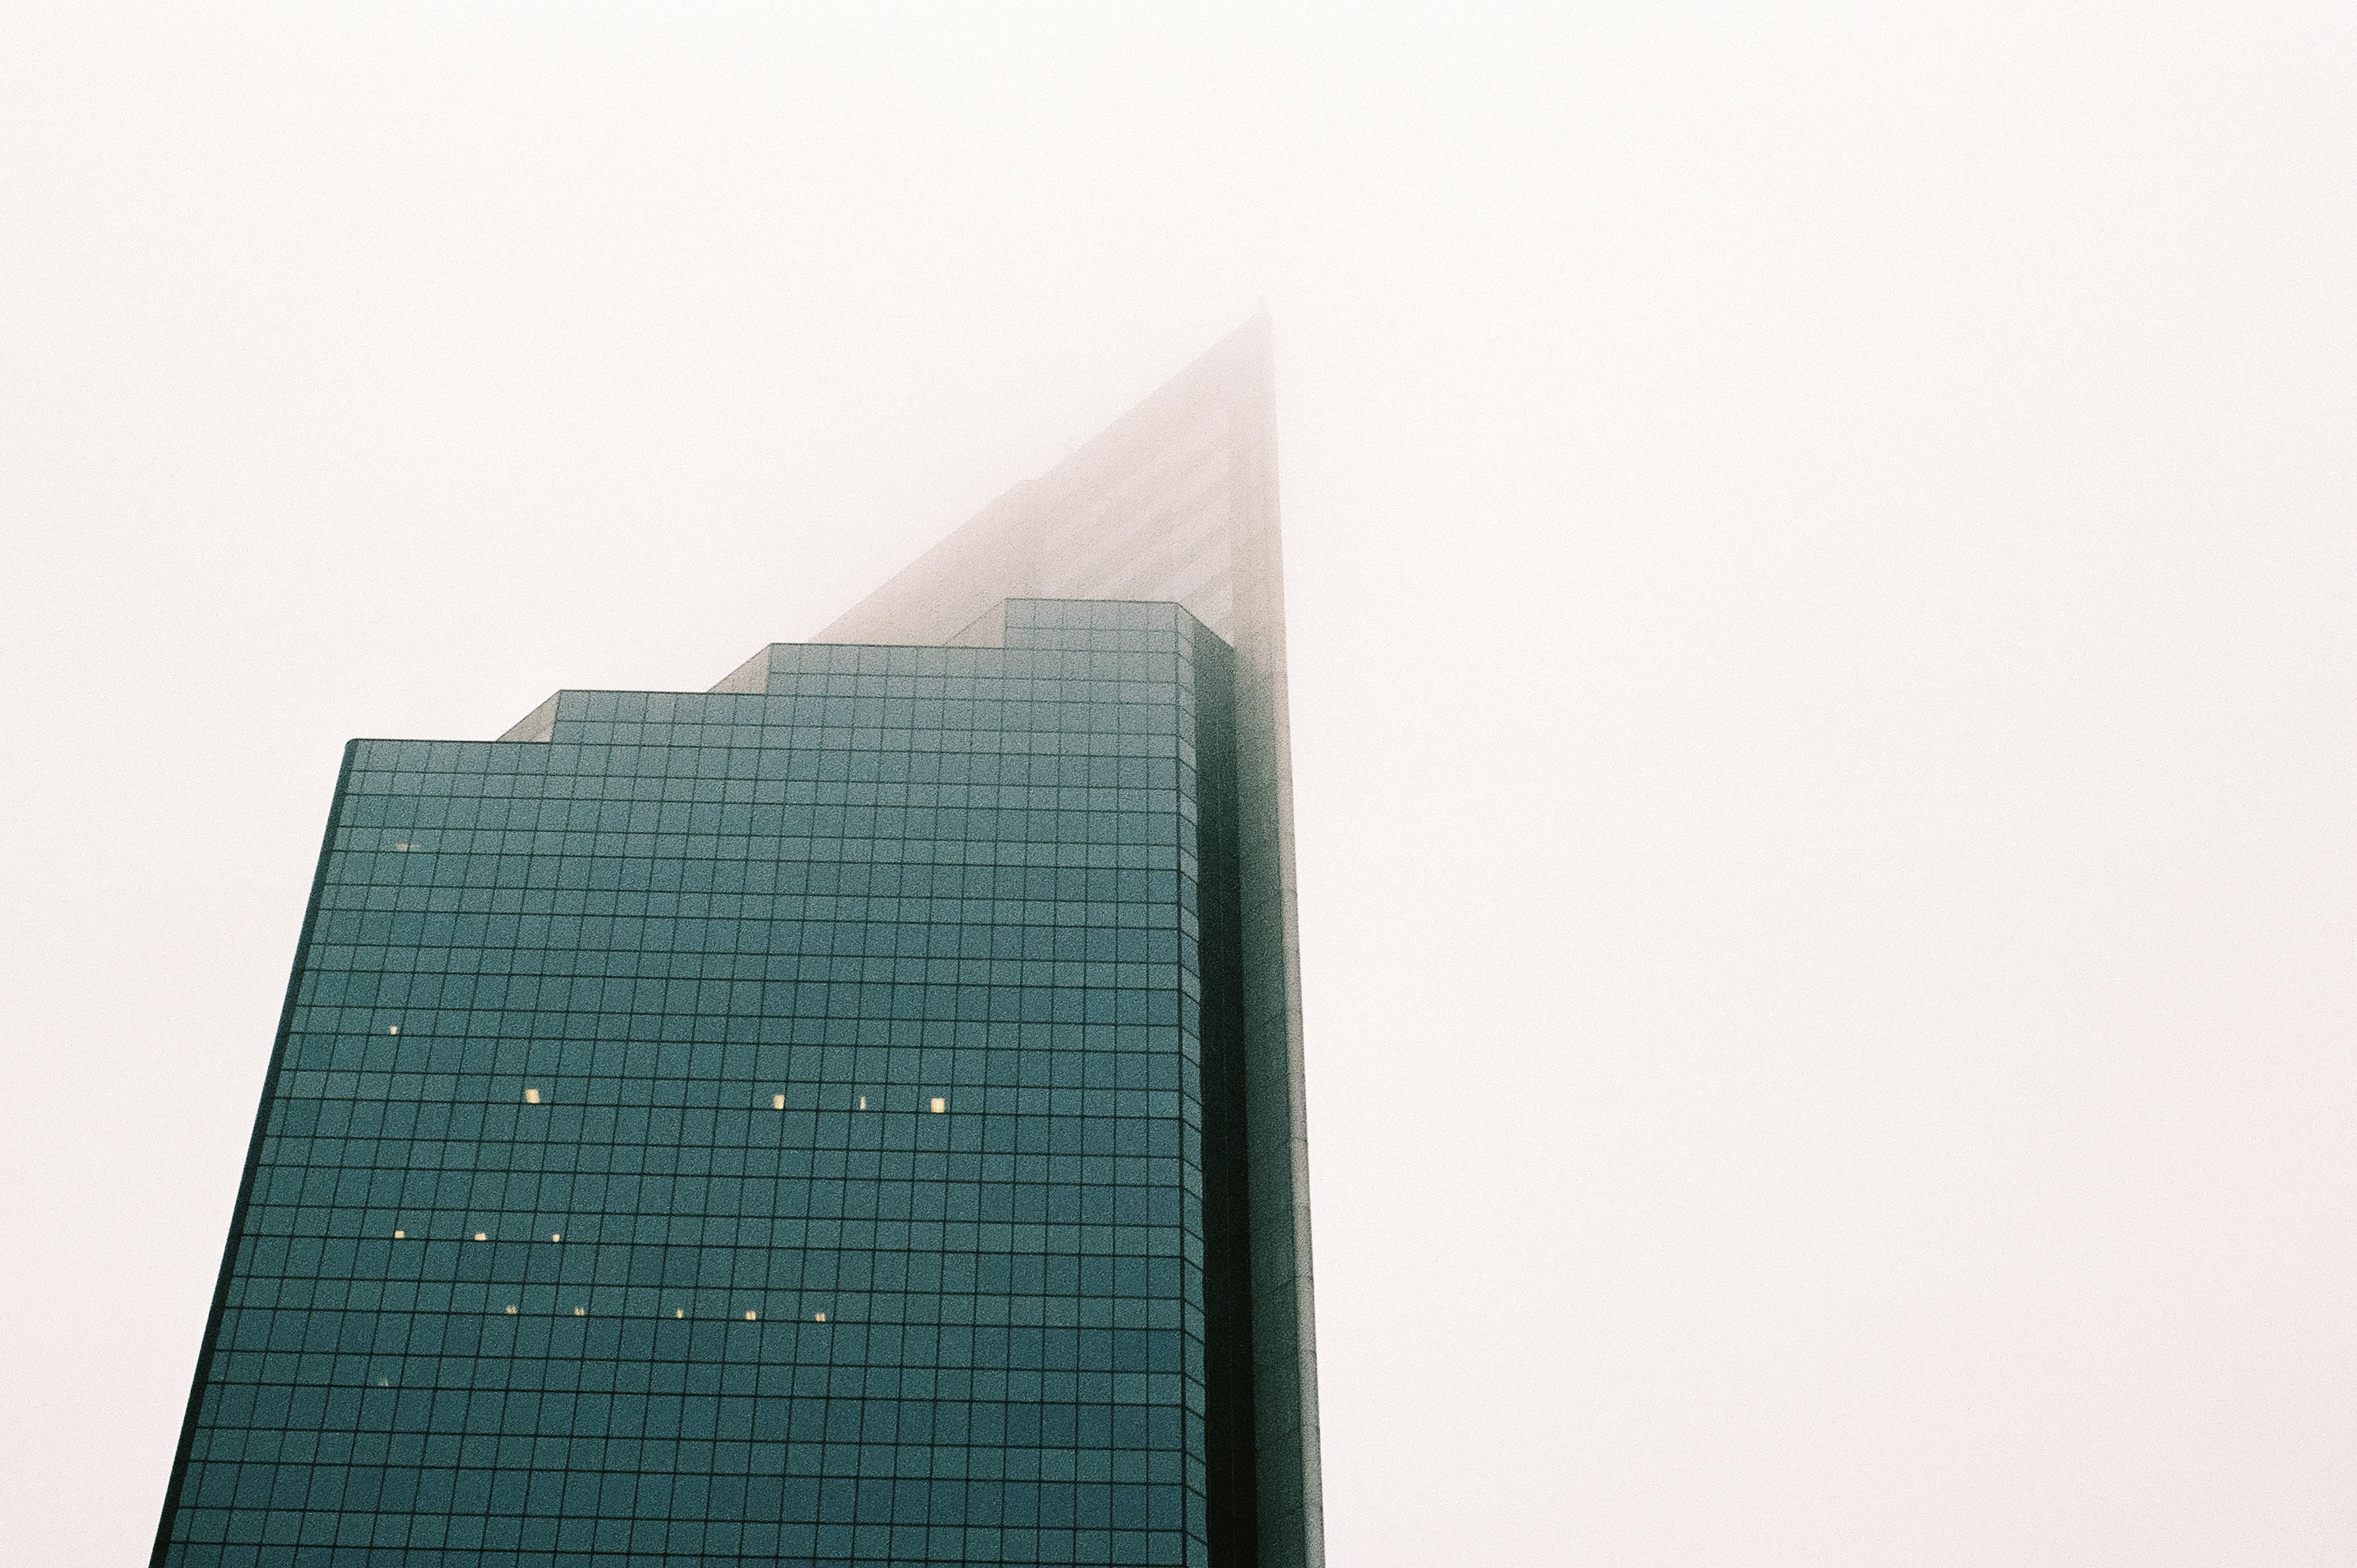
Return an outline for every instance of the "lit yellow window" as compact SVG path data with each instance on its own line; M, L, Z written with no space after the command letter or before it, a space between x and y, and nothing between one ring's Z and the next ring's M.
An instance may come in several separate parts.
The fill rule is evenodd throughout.
M863 1111L867 1108L867 1102L866 1099L864 1095L859 1097L857 1101L858 1109Z
M772 1109L782 1111L785 1107L785 1096L781 1093L772 1095Z
M931 1101L931 1109L933 1113L943 1113L946 1110L946 1099L942 1097L933 1097Z
M751 1310L747 1310L744 1315L745 1320L749 1321L755 1321L757 1316L755 1312Z
M488 1237L486 1232L479 1231L474 1234L474 1240L478 1241L486 1241Z
M814 1321L822 1323L826 1322L826 1315L823 1311L815 1314Z
M536 1088L527 1088L524 1094L525 1101L532 1104L537 1104L541 1102L541 1091Z
M586 1306L576 1306L574 1310L576 1316L586 1316Z
M389 1035L397 1036L400 1031L398 1026L389 1026L388 1031Z
M396 1230L393 1233L393 1239L398 1240L405 1239L405 1231L401 1230Z
M505 1310L507 1315L516 1315L518 1309L515 1305L511 1304L506 1306Z
M561 1233L552 1233L550 1238L553 1242L560 1242L562 1239Z
M683 1309L679 1310L675 1310L674 1318L683 1318L684 1316Z

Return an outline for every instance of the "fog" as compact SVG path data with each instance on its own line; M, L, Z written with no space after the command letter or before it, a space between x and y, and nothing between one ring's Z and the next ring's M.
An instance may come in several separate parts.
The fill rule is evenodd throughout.
M1 1561L65 1566L138 1561L152 1539L342 743L350 736L493 736L559 685L703 689L766 641L806 636L1010 484L1045 469L1263 304L1274 318L1287 573L1329 1555L1337 1564L2341 1564L2357 1558L2357 13L2325 5L1813 5L942 12L733 5L0 6L0 887Z

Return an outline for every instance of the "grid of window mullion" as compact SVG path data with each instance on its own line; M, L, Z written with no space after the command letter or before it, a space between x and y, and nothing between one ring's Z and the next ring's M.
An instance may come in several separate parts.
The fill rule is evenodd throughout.
M939 1177L929 1178L940 1190L940 1219L920 1214L915 1176L863 1177L878 1185L878 1196L892 1195L868 1226L902 1226L897 1245L885 1246L876 1230L866 1232L866 1305L854 1305L848 1320L839 1306L834 1322L824 1327L801 1321L808 1291L790 1292L791 1317L765 1307L778 1293L772 1287L762 1291L757 1320L748 1329L739 1320L716 1326L709 1301L696 1296L694 1322L631 1319L643 1241L614 1242L620 1282L608 1281L601 1263L587 1293L596 1304L588 1322L602 1329L610 1321L618 1336L633 1323L659 1333L682 1326L698 1331L716 1326L754 1347L746 1364L752 1391L731 1382L735 1365L725 1357L717 1364L721 1402L745 1399L756 1412L776 1399L788 1434L777 1441L777 1480L850 1481L849 1516L840 1522L849 1535L821 1539L837 1521L825 1516L836 1509L824 1494L804 1507L780 1490L774 1518L781 1526L797 1508L813 1517L792 1522L810 1527L803 1546L819 1551L874 1547L904 1556L962 1554L979 1560L990 1552L1006 1554L1007 1560L1031 1560L1026 1553L1104 1550L1107 1530L1142 1527L1147 1521L1104 1513L1105 1487L1143 1483L1108 1479L1113 1473L1073 1468L1092 1453L1106 1456L1128 1451L1106 1435L1091 1451L1073 1447L1078 1428L1050 1432L1047 1423L1088 1421L1111 1424L1130 1405L1107 1384L1091 1385L1084 1396L1081 1379L1130 1375L1075 1369L1051 1384L1040 1380L1025 1391L1042 1396L1028 1402L986 1398L982 1380L1023 1369L951 1366L943 1342L979 1329L949 1321L956 1314L943 1305L964 1299L968 1316L978 1287L968 1284L964 1297L947 1285L914 1290L921 1246L913 1239L920 1225L972 1228L985 1224L984 1193L995 1185L1005 1187L1008 1218L986 1221L1012 1233L1040 1222L1016 1218L1030 1211L1032 1200L1021 1195L1038 1192L1044 1216L1051 1195L1067 1187L1055 1180L1025 1180L1022 1128L1028 1119L1054 1125L1077 1117L1086 1144L1073 1158L1085 1215L1047 1224L1042 1238L1051 1250L1037 1254L1008 1252L1009 1267L1025 1256L1091 1266L1064 1274L1060 1292L1003 1297L1006 1311L1054 1320L1040 1323L1038 1332L1077 1346L1075 1336L1146 1332L1114 1326L1134 1321L1121 1303L1134 1298L1145 1307L1167 1299L1176 1314L1159 1331L1176 1336L1193 1325L1178 1299L1114 1294L1134 1283L1115 1266L1115 1256L1092 1251L1105 1242L1084 1240L1094 1230L1126 1246L1122 1233L1133 1225L1148 1234L1159 1211L1137 1206L1160 1187L1148 1166L1153 1160L1172 1160L1182 1145L1150 1155L1132 1146L1125 1119L1139 1112L1116 1108L1120 1096L1148 1091L1122 1064L1126 1047L1083 1046L1071 1064L1061 1064L1060 1031L1074 1031L1074 1044L1103 1028L1112 1039L1120 1029L1169 1028L1169 1025L1119 1024L1112 1016L1116 1002L1138 979L1125 972L1133 960L1096 956L1095 936L1071 949L1074 956L1047 960L1051 972L1039 978L1050 997L1079 997L1081 1018L1066 1020L1051 1008L1049 1017L969 1017L959 1005L944 1017L929 1016L933 988L960 982L906 978L896 966L879 1005L877 986L882 983L862 979L848 983L834 980L831 961L828 983L813 986L798 973L792 981L770 981L767 972L779 955L815 960L856 957L897 965L905 954L876 948L887 932L894 943L901 942L913 922L931 931L992 926L998 905L986 902L979 920L940 918L963 901L944 899L931 887L909 888L910 868L920 867L927 873L993 868L1019 886L1035 866L1048 868L1051 882L1078 872L1085 881L1120 847L1123 815L1135 802L1124 798L1128 790L1145 787L1123 780L1121 743L1138 736L1174 732L1138 727L1127 716L1159 704L1178 719L1176 732L1183 735L1192 699L1177 691L1165 699L1141 673L1151 675L1152 656L1120 650L1121 638L1101 628L1068 632L1061 639L1069 648L1050 650L1056 657L1033 657L1021 682L1008 677L1017 659L995 650L791 650L807 663L823 665L823 676L816 683L823 704L871 703L872 713L796 712L781 753L788 759L811 753L857 754L876 761L876 778L814 768L808 779L848 814L861 785L900 783L897 799L886 800L873 791L856 807L867 812L865 835L838 835L831 840L804 832L771 834L706 822L699 843L677 848L663 844L662 831L640 826L639 806L718 807L724 817L731 805L748 805L761 799L768 785L770 799L779 806L792 804L794 770L791 766L765 773L766 753L744 743L771 736L786 717L770 703L780 687L809 682L808 671L780 670L782 650L772 650L772 693L760 697L671 700L667 732L659 736L651 697L626 718L620 700L604 701L609 694L565 694L557 710L561 745L543 747L547 769L539 778L548 787L535 803L524 774L499 769L502 748L479 748L473 756L485 778L480 808L453 826L457 815L446 811L433 829L380 818L363 825L350 811L339 830L350 842L350 886L332 888L324 904L336 917L351 914L350 931L339 925L333 944L323 939L319 957L329 945L381 950L368 954L340 953L338 975L449 973L455 952L465 950L475 962L470 980L479 993L496 976L503 1005L430 1009L438 1015L429 1026L411 1025L422 1050L430 1054L432 1041L457 1037L465 1070L439 1075L453 1079L465 1091L509 1096L503 1119L478 1115L474 1120L513 1122L522 1112L514 1098L525 1075L583 1089L591 1076L566 1068L597 1057L601 1030L653 1034L657 1056L680 1046L691 1058L706 1045L781 1047L789 1062L812 1047L814 1082L793 1077L799 1106L806 1096L801 1090L850 1092L862 1082L874 1085L888 1100L892 1090L938 1086L953 1090L961 1116L952 1116L949 1125L963 1125L966 1099L974 1097L976 1122L1003 1113L1008 1122L1004 1183L992 1183L981 1165L987 1138L976 1141L973 1165L959 1165L946 1156ZM447 1285L437 1335L423 1327L432 1313L414 1310L403 1334L399 1358L380 1353L380 1341L389 1350L390 1332L383 1318L371 1324L377 1331L361 1359L371 1366L392 1365L393 1375L406 1384L412 1378L463 1370L479 1386L461 1392L496 1394L502 1403L527 1392L538 1402L552 1377L572 1382L563 1426L533 1434L528 1440L561 1445L565 1463L545 1466L509 1463L503 1457L488 1466L460 1463L455 1451L448 1469L465 1475L488 1470L493 1490L520 1491L526 1517L562 1519L578 1514L584 1508L604 1512L608 1500L603 1481L618 1477L686 1476L689 1458L678 1450L689 1439L649 1435L684 1412L658 1417L642 1394L634 1432L630 1416L610 1402L601 1416L584 1402L584 1391L600 1380L617 1384L610 1393L598 1391L609 1402L629 1398L619 1386L624 1363L593 1355L587 1326L566 1353L478 1358L462 1364L456 1357L465 1335L457 1326L470 1309ZM691 949L641 937L641 946L625 948L617 943L595 953L577 935L569 948L530 929L566 908L568 898L636 899L642 905L664 902L673 922L736 918L748 948L761 958L765 976L759 982L714 974L708 950L698 963ZM504 1147L513 1165L537 1151L537 1175L552 1174L554 1147L547 1138L500 1141L499 1126L444 1127L442 1133L474 1132L474 1138L425 1136L424 1118L404 1141L384 1125L362 1134L345 1122L332 1150L317 1127L319 1098L307 1101L316 1118L303 1138L277 1133L279 1165L307 1171L316 1155L323 1170L387 1170L393 1144L403 1140L414 1149L431 1143L438 1159L467 1162L480 1176L500 1163L492 1151ZM694 1010L676 1012L680 989L718 984L759 984L765 998L774 990L791 1000L791 1027L781 1033L809 1036L807 1040L708 1040L698 1031L712 1019ZM460 749L420 754L411 743L376 743L385 755L366 757L363 794L385 802L447 800L468 776L458 766L468 756ZM421 913L410 893L439 893L456 887L481 896L472 912L495 934L474 943L342 941L363 919L390 915L397 922ZM326 1077L356 1069L339 1054L354 1038L399 1026L385 1021L403 1013L425 1008L384 995L355 1005L357 993L327 982L329 972L324 964L307 1002L327 1048L326 1059L300 1070ZM941 763L962 761L961 772L975 779L1031 774L1031 765L1056 758L1048 787L1053 801L1041 810L1028 800L1020 808L997 799L1008 789L1003 784L953 786L970 800L953 811L938 803L952 786L934 784L930 803L917 804L914 784L931 762L935 778L949 771ZM742 900L757 877L775 874L770 897L811 902L863 900L859 919L813 917L806 910L789 919L775 910L756 940L744 937L742 907L726 918L711 912L724 899ZM750 1497L751 1477L726 1468L708 1454L699 1487L686 1487L675 1495L688 1509L689 1493L701 1490L695 1522L710 1530L743 1532L734 1519L723 1515L751 1512L749 1503L738 1506L734 1494L740 1487ZM770 1240L747 1241L741 1228L749 1222L741 1213L737 1240L726 1245L700 1237L692 1244L665 1242L665 1248L700 1260L726 1252L732 1263L739 1253L791 1251L806 1260L817 1254L806 1236L797 1244L780 1240L782 1218L770 1215ZM996 1415L1029 1402L1041 1414L1029 1448L932 1442L952 1430L971 1440ZM1050 938L1048 950L1062 954L1058 943L1067 933L1102 933L1104 952L1124 953L1125 906L1109 903L1102 911L1085 904L1079 926L1028 921ZM675 1143L668 1151L674 1164L701 1160L706 1172L732 1147L740 1168L753 1168L757 1153L769 1147L747 1122L733 1143ZM828 1441L832 1409L823 1408L815 1463L792 1437L793 1413L814 1398L821 1406L858 1405L846 1441ZM712 1102L693 1108L718 1112L717 1098L724 1090L738 1092L748 1106L760 1085L696 1067L685 1079L690 1099L707 1093ZM533 1492L530 1477L545 1472L564 1479L575 1458L597 1466L580 1472L601 1477L596 1500L587 1501L569 1483L559 1487L554 1503ZM604 1240L588 1240L602 1230L629 1227L630 1217L609 1210L598 1216L566 1221L584 1257L608 1244ZM856 1385L833 1388L822 1398L800 1389L801 1370L814 1349L825 1353L814 1365L830 1375L857 1373ZM668 1444L654 1470L610 1468L624 1445ZM533 1207L521 1201L521 1187L501 1185L500 1218L480 1222L512 1230ZM939 1357L938 1364L918 1369L902 1359L890 1366L873 1360L887 1333L901 1335L904 1357ZM477 1221L457 1216L446 1200L426 1205L421 1228L444 1230ZM792 1391L772 1395L767 1389L774 1353L768 1341L777 1336L786 1367L793 1369ZM677 885L669 887L639 883L631 863L649 867L681 864L685 869ZM959 960L1012 966L1006 987L1021 1014L1023 995L1030 989L1022 960ZM938 680L944 723L937 729L923 728L922 705L936 700L920 687ZM920 851L904 835L920 812L931 812L933 832ZM620 1144L609 1141L599 1174L610 1186L625 1164ZM341 1484L338 1497L358 1497L350 1477L318 1471L322 1498ZM665 994L664 1011L649 1012L638 1005L648 981L660 978ZM580 1177L592 1141L579 1133L570 1148L571 1176ZM967 1510L985 1506L996 1510L996 1522L975 1525L974 1539L966 1539ZM856 894L843 892L845 872L855 865L872 879ZM470 1500L488 1508L501 1499L485 1495L480 1476L469 1476ZM1167 1080L1188 1092L1173 1096L1173 1110L1191 1113L1192 1085L1178 1079ZM468 835L464 844L422 851L432 834ZM1200 1240L1200 1218L1182 1208L1177 1230ZM1022 719L1033 728L992 736L988 726L1013 725L1017 708L1027 709ZM1106 763L1113 768L1068 776L1065 765L1077 760ZM605 806L625 800L632 809L627 826L618 826ZM822 865L833 874L832 892L822 895L809 891ZM373 1219L387 1206L373 1185L361 1209ZM612 1546L612 1541L544 1542L546 1551ZM391 897L355 900L332 896L348 890L391 891ZM984 841L957 838L951 830L972 831L986 820L994 825ZM971 1033L976 1042L969 1047L921 1044L937 1032L945 1042ZM1168 1290L1198 1273L1162 1253L1175 1268ZM905 1117L915 1127L925 1126L923 1112L886 1110L885 1118ZM656 1144L643 1141L637 1146L643 1181ZM971 1239L940 1256L981 1258ZM1050 1069L1035 1080L1021 1064L1042 1058ZM888 895L876 874L889 866L899 885ZM791 873L800 873L804 892L779 892ZM1004 1094L1005 1112L984 1112L989 1095ZM574 1004L584 993L597 993L601 1005L587 1011ZM799 1550L795 1542L773 1535L770 1548L782 1552ZM907 1349L920 1327L934 1349ZM928 1442L913 1445L897 1441L903 1434L923 1431ZM694 1216L674 1213L667 1222L684 1232ZM831 942L823 954L817 934L844 939L855 951ZM1173 948L1169 973L1192 972ZM627 1090L615 1089L611 1110L627 1111ZM1180 1479L1175 1475L1142 1469L1157 1485ZM651 1117L640 1124L641 1140L657 1139ZM621 1010L602 1005L607 995L629 995ZM929 1392L915 1395L912 1375L921 1370ZM468 1244L460 1239L432 1243L463 1252ZM876 1283L888 1278L900 1285L896 1292L878 1292ZM1102 991L1107 1015L1091 1024ZM417 1206L406 1187L399 1206L406 1212ZM994 797L987 807L972 803L987 788ZM781 1155L775 1180L791 1184ZM830 1067L823 1053L842 1051L845 1059ZM1052 972L1058 962L1074 966L1069 978ZM1157 1518L1157 1529L1175 1530L1177 1520ZM691 917L678 911L695 901L704 913ZM889 1429L892 1444L864 1440ZM527 1374L540 1381L529 1391L517 1385ZM975 694L986 681L999 687L992 695ZM284 1309L321 1316L326 1307ZM912 1067L925 1085L903 1082ZM1056 910L1067 902L1051 896L1044 908ZM492 1252L527 1243L491 1242ZM570 1331L561 1318L539 1326ZM1039 1095L1038 1110L1025 1110L1027 1096ZM980 985L980 994L994 995L1000 984ZM1188 885L1174 879L1173 891L1183 898ZM497 1171L502 1177L526 1175L521 1168ZM497 1312L484 1297L475 1313ZM882 1295L895 1298L886 1310L876 1310ZM935 1534L938 1530L961 1531L959 1540ZM1099 1111L1091 1096L1112 1096ZM772 1268L761 1283L771 1287L778 1271ZM1006 1036L1003 1044L982 1045L983 1039ZM755 844L765 836L774 836L775 847ZM1081 1289L1083 1274L1092 1279L1092 1291ZM1176 1452L1149 1444L1138 1452ZM511 1543L519 1549L529 1543L519 1533ZM662 1550L675 1550L669 1538L658 1543ZM760 716L759 724L744 716L748 709ZM791 697L789 706L800 710L802 698ZM393 839L393 832L410 832L410 839ZM624 1547L635 1551L640 1544L634 1537ZM1092 1260L1103 1262L1101 1280ZM744 792L732 797L730 789L740 783ZM422 1463L410 1467L425 1471L435 1466ZM985 844L993 854L970 853ZM1037 1308L1021 1307L1022 1301L1038 1302ZM802 1010L807 997L817 1010ZM836 1247L836 1262L849 1254ZM961 682L968 690L949 694ZM422 982L410 993L425 994ZM257 1219L269 1214L267 1207L257 1211Z

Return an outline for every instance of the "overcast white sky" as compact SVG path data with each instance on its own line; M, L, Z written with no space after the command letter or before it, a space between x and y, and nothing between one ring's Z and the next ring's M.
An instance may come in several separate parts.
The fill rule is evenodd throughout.
M1084 5L993 16L725 5L0 5L0 1561L74 1568L141 1560L154 1528L341 745L350 736L490 736L560 684L703 688L766 640L800 638L1267 302L1275 324L1292 647L1329 1541L1335 1563L2344 1565L2357 1556L2357 23L2347 5L1631 4L1228 12Z

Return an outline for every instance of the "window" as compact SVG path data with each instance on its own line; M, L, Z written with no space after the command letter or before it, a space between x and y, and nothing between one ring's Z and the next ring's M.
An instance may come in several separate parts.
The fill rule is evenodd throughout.
M521 1440L602 1439L619 1419L609 1404L540 1397L554 1382L611 1384L639 1357L721 1393L761 1388L761 1432L783 1436L825 1411L770 1403L898 1391L931 1369L973 1359L963 1328L905 1320L1013 1315L1007 1300L1072 1299L1077 1316L1021 1331L1039 1376L1114 1378L1087 1444L1121 1449L1167 1534L1009 1557L1184 1563L1182 1482L1209 1441L1184 1412L1210 1272L1185 1260L1200 1219L1201 1041L1183 1029L1183 982L1223 940L1192 874L1215 847L1181 814L1215 802L1216 767L1196 773L1188 659L1094 622L1145 610L1060 607L1040 650L781 650L768 695L568 694L555 745L362 743L345 796L366 856L332 852L305 966L234 1283L284 1343L361 1344L411 1357L355 1380L343 1359L211 1362L198 1444L277 1468L283 1493L233 1475L252 1496L295 1498L312 1457L277 1462L280 1413L260 1385L303 1390L305 1424L359 1429L358 1396L399 1364L414 1399L457 1380L496 1400L497 1423ZM581 1213L590 1237L561 1260L429 1248L398 1258L328 1237L382 1236L384 1212L416 1205L433 1240L472 1207L519 1223ZM354 1536L369 1513L485 1514L495 1482L452 1469L449 1488L347 1508L337 1527ZM804 1344L737 1296L757 1292L789 1314L835 1288L853 1305L846 1339ZM916 1414L856 1457L870 1469L950 1466ZM472 1322L504 1285L534 1291L535 1316L574 1316L582 1336ZM650 1330L666 1292L762 1335L731 1337ZM978 1259L962 1235L982 1222L1025 1227L1024 1247ZM1147 1505L1095 1491L1066 1503L1135 1530ZM865 1111L944 1114L956 1098L974 1114L955 1137ZM563 1118L505 1117L495 1101L554 1111L554 1085L522 1073L563 1072L574 1096ZM446 835L394 868L374 851L404 826ZM713 1458L664 1454L651 1462L708 1487ZM582 1518L636 1519L636 1490L615 1510L597 1488ZM540 1513L514 1476L490 1512ZM593 1288L617 1323L589 1334L586 1295ZM1025 988L1006 1018L978 986ZM856 1128L823 1113L848 1082ZM875 1519L909 1511L895 1474ZM383 1014L419 1005L425 1039ZM1050 1432L1017 1419L1019 1445L1039 1447ZM635 1478L641 1455L617 1449L614 1471ZM611 1473L594 1446L579 1477ZM832 1328L832 1307L798 1320Z

